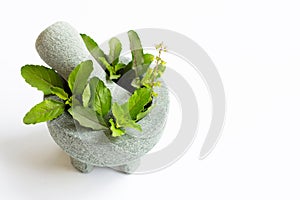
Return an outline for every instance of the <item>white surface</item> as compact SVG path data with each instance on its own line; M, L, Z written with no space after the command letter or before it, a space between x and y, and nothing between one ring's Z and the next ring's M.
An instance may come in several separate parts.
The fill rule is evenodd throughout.
M0 78L1 96L0 113L1 117L0 146L0 199L50 199L144 199L232 199L299 199L300 161L300 139L299 116L300 110L299 75L300 30L299 26L300 12L300 3L296 0L222 0L200 1L149 1L144 3L140 1L57 1L16 1L1 2L0 13L1 69ZM89 174L79 174L70 166L68 158L51 139L44 124L33 126L22 126L22 118L29 108L42 99L41 94L25 84L20 75L20 66L30 63L43 64L34 49L35 39L40 31L57 20L69 21L80 31L91 35L99 42L107 39L115 34L136 28L151 27L167 28L184 34L196 41L204 48L214 61L222 77L227 97L227 118L222 137L213 153L203 161L198 160L200 149L207 126L205 121L194 144L184 157L167 169L153 174L128 176L105 169L97 169ZM204 90L199 97L207 98ZM199 106L205 106L206 100Z

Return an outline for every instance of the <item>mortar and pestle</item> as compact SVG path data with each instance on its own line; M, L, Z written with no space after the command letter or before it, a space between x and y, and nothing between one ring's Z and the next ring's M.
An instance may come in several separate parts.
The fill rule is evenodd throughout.
M114 138L108 133L104 131L95 131L81 126L74 120L70 114L66 111L59 117L46 123L53 139L70 157L72 165L81 172L86 173L90 172L95 166L102 167L108 167L126 173L132 173L138 168L140 157L144 155L152 149L159 140L162 134L167 117L169 101L168 90L163 82L162 86L154 89L158 96L154 98L153 102L155 105L151 112L138 122L142 128L142 132L129 128L126 129L126 134L121 137ZM91 76L96 76L101 79L110 90L112 94L112 101L121 104L127 101L131 94L129 87L125 82L119 85L111 81L106 81L106 73L98 63L91 56L78 32L66 22L57 22L44 30L38 37L36 41L36 49L42 59L66 80L73 69L82 61L89 60L93 60L94 70Z

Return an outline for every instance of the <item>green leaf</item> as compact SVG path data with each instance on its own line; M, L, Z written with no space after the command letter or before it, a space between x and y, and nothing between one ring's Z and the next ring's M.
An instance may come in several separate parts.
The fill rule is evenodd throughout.
M96 77L93 77L90 81L89 85L90 87L90 91L91 95L89 104L91 108L104 118L107 115L111 108L111 102L112 98L110 90L106 87L103 81Z
M153 61L154 60L154 56L151 54L144 54L143 56L144 60L144 64L141 66L139 66L137 72L138 70L138 76L140 76L144 75L149 67ZM124 74L131 70L132 68L132 61L130 62L126 65L122 71L122 74Z
M114 66L115 65L119 62L119 57L122 49L122 45L118 39L114 37L115 38L113 38L109 40L109 44L110 50L108 58L110 64Z
M109 78L110 80L117 79L122 75L116 75L116 72L113 66L112 66L107 62L105 58L101 57L103 58L99 58L100 61L105 67L109 72Z
M73 106L71 111L69 111L72 115L74 119L78 121L80 125L86 127L91 128L94 130L106 130L107 128L105 122L96 112L89 108L80 106Z
M143 50L140 39L136 32L132 30L130 30L129 32L128 30L128 35L130 42L130 47L132 55L132 63L133 63L132 67L133 69L139 67L137 66L142 66L142 65L144 62L143 54Z
M86 86L88 79L90 75L93 70L93 63L91 60L87 60L82 62L73 70L69 76L68 81L69 86L74 96L75 95L81 95L83 92Z
M151 54L148 53L143 55L144 60L144 64L149 66L153 61L154 60L154 56Z
M114 66L115 70L116 73L118 71L125 68L127 66L123 63L119 63Z
M135 120L137 119L137 115L142 112L145 108L144 107L152 100L151 97L152 90L148 88L140 88L136 90L135 91L128 101L129 108L129 112L131 117L131 119Z
M21 74L27 83L31 85L32 87L36 87L39 90L43 91L45 95L47 95L51 94L51 87L58 87L63 88L63 83L61 78L54 70L47 68L43 66L35 65L26 65L21 68Z
M147 71L149 67L154 59L154 56L151 54L145 54L143 55L144 61L143 65L139 66L138 69L138 76L143 76Z
M156 105L151 105L149 108L144 111L141 112L137 115L136 120L137 121L138 121L146 116L155 106Z
M109 79L110 77L110 80L112 80L120 78L121 75L120 74L118 75L110 75Z
M22 121L26 124L35 124L40 122L44 122L55 119L56 118L61 115L64 111L65 105L63 102L56 101L51 99L47 99L33 107L25 116Z
M130 116L128 109L128 103L126 103L120 106L119 104L115 103L113 103L112 108L112 112L116 120L116 126L117 128L126 127L130 127L136 129L140 131L142 131L141 126L133 121Z
M73 117L74 112L73 114L73 108L72 107L68 109L69 114Z
M139 77L136 77L132 80L131 85L136 88L140 88L141 84L141 81Z
M98 58L102 57L106 57L105 56L104 52L100 49L97 43L90 37L85 34L80 34L88 50L97 61L99 61Z
M109 72L113 71L113 68L109 63L104 57L99 57L99 60L104 67L105 65L105 67Z
M83 105L84 107L88 107L89 102L91 97L91 93L89 84L88 83L82 95L82 99Z
M67 100L68 99L68 95L62 88L56 87L51 87L50 90L51 88L51 93L57 96L61 99L63 100Z
M121 136L125 134L125 131L121 130L123 129L117 128L116 128L115 124L113 120L114 119L110 119L109 121L111 125L110 128L111 132L112 130L112 135L113 137L117 137Z
M160 86L161 83L158 81L156 80L161 77L164 72L166 68L167 67L163 64L158 64L154 69L150 68L149 67L146 73L141 82L141 84L145 86L146 87L150 88L154 86Z

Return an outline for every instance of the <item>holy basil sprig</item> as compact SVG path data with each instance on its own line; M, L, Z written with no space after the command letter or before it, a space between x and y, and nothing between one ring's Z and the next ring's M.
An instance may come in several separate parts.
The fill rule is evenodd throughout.
M92 77L86 87L82 95L82 103L78 103L77 105L73 105L73 117L83 126L91 128L95 130L108 130L107 116L111 109L112 96L110 91L105 85L103 81L96 77ZM96 124L93 122L97 122Z
M144 117L152 108L152 106L148 107L146 107L152 100L151 94L151 90L147 88L138 88L131 96L128 101L121 105L117 104L119 103L114 103L112 106L112 111L114 118L109 120L110 124L111 124L110 129L112 132L112 136L117 137L115 136L120 136L125 134L125 128L133 128L142 131L142 129L140 125L136 123L136 122ZM114 121L115 118L115 123Z
M83 126L91 128L97 130L110 129L113 137L121 136L121 135L125 134L125 128L133 128L142 131L142 129L140 125L136 123L136 122L144 117L150 110L153 106L146 107L152 100L151 94L152 90L148 88L140 88L135 91L131 96L126 103L120 105L116 102L112 103L112 98L110 90L106 87L103 81L96 77L92 77L86 87L82 95L82 104L74 105L73 103L72 113L73 117ZM112 115L109 114L111 110Z
M82 105L78 105L73 108L73 117L83 126L91 128L95 130L106 129L110 129L113 137L121 136L121 135L125 134L125 128L133 128L142 131L141 126L138 124L136 122L144 117L152 108L152 106L146 107L152 100L151 94L151 90L147 88L140 88L135 91L133 95L129 98L127 102L121 105L116 102L112 103L112 97L110 91L100 79L93 77L89 82L84 91L82 95ZM98 120L98 124L93 123Z
M144 53L142 45L140 39L138 35L134 30L128 31L128 36L130 43L130 47L132 60L126 64L120 62L120 55L122 50L122 46L120 42L117 38L113 38L109 40L109 46L110 48L109 55L106 55L103 51L93 39L85 34L81 34L83 40L86 46L89 51L102 67L108 71L108 76L110 80L117 82L123 75L133 69L135 77L131 81L131 85L136 88L144 87L151 88L156 86L160 86L160 82L158 80L164 72L166 68L166 62L162 60L161 56L162 52L166 52L166 47L161 43L155 46L158 52L157 56L148 53ZM155 67L151 68L150 66L153 62L155 60ZM153 91L154 97L156 95Z
M153 87L160 86L159 79L165 70L166 64L161 58L161 53L166 50L162 43L156 46L159 55L155 57L151 54L144 53L139 36L133 31L129 31L128 34L132 58L127 64L120 62L120 55L123 47L117 38L112 38L109 42L110 50L108 56L100 49L95 41L85 34L81 34L82 38L88 49L93 56L108 73L109 79L116 81L123 75L131 70L134 71L135 76L131 83L136 89L127 102L121 105L112 101L111 91L106 86L103 81L96 77L90 77L93 70L93 62L90 60L85 61L76 66L69 76L66 85L58 74L53 70L43 66L35 65L26 65L22 67L21 73L27 83L43 92L45 96L50 95L56 95L57 98L45 98L45 100L33 107L25 116L23 120L25 124L33 124L52 120L59 117L66 109L80 125L95 130L110 130L114 138L125 134L127 128L133 128L142 131L141 127L137 122L148 114L154 106L152 100L157 94L153 92ZM154 68L149 67L155 59L155 64Z
M112 80L120 78L121 74L119 73L121 69L125 68L126 66L125 64L119 61L120 54L122 50L122 45L119 40L115 37L109 40L109 46L110 48L109 55L106 55L103 51L98 45L92 38L85 34L81 34L81 36L87 48L92 55L99 64L110 73L109 74L108 76L110 80Z
M120 56L122 49L122 45L118 39L114 37L109 40L109 46L110 50L107 56L103 51L93 39L89 36L85 34L80 34L87 48L92 55L95 59L103 68L107 70L109 79L116 82L126 73L131 70L134 70L136 77L141 77L147 70L154 59L153 55L148 53L144 54L140 39L136 32L132 30L128 31L128 35L130 42L130 47L132 56L132 60L127 64L120 61ZM138 78L134 78L136 82Z
M95 130L106 130L110 129L113 137L115 137L125 134L125 128L134 128L142 132L141 126L136 122L145 116L150 111L151 107L145 107L152 101L151 90L147 88L139 88L131 96L126 103L120 105L117 103L112 103L112 98L110 90L105 85L103 81L96 77L93 77L88 81L90 75L93 70L93 65L92 61L88 60L79 64L70 74L68 80L68 88L64 89L63 81L57 73L53 70L42 66L30 65L22 66L21 73L28 84L44 92L44 95L56 95L60 100L47 99L33 107L25 116L23 120L25 124L33 124L41 122L45 122L56 118L62 114L68 106L72 106L68 110L69 112L78 123L83 126ZM70 95L65 91L71 91ZM108 115L111 111L112 115Z
M21 68L21 74L27 83L41 91L46 95L50 95L51 94L56 95L65 102L47 99L33 107L25 116L22 121L26 124L34 124L51 120L56 118L61 115L64 111L65 107L65 103L69 105L70 101L69 96L64 90L63 82L61 78L54 70L47 68L43 66L35 65L26 65Z
M43 66L35 65L26 65L21 68L21 74L27 83L41 91L46 95L55 95L61 100L46 99L32 108L25 116L22 121L26 124L35 124L40 122L44 122L55 119L62 114L65 109L67 105L72 106L73 99L77 95L82 94L82 92L86 86L87 81L93 69L92 61L88 60L81 63L72 71L68 79L68 83L69 89L64 86L62 78L52 69ZM67 91L71 91L70 95Z
M166 68L166 63L161 57L162 52L166 52L167 51L166 46L163 45L163 43L159 43L161 44L156 45L156 50L158 51L158 55L155 58L155 67L153 68L148 68L144 76L140 82L140 85L144 86L148 88L152 88L156 86L160 86L162 84L158 80L162 75L164 72ZM153 92L153 96L156 96L157 94Z

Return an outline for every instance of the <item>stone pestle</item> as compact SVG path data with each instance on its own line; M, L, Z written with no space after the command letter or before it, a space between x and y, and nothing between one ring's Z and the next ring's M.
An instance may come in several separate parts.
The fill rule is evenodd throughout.
M83 61L89 60L93 61L94 70L91 76L96 76L101 79L110 90L112 94L113 102L124 103L130 96L130 92L111 81L106 81L106 73L103 69L93 58L88 51L79 33L69 24L65 22L57 22L45 29L38 37L36 41L36 49L41 58L52 68L55 70L66 80L68 79L69 75L75 67Z

